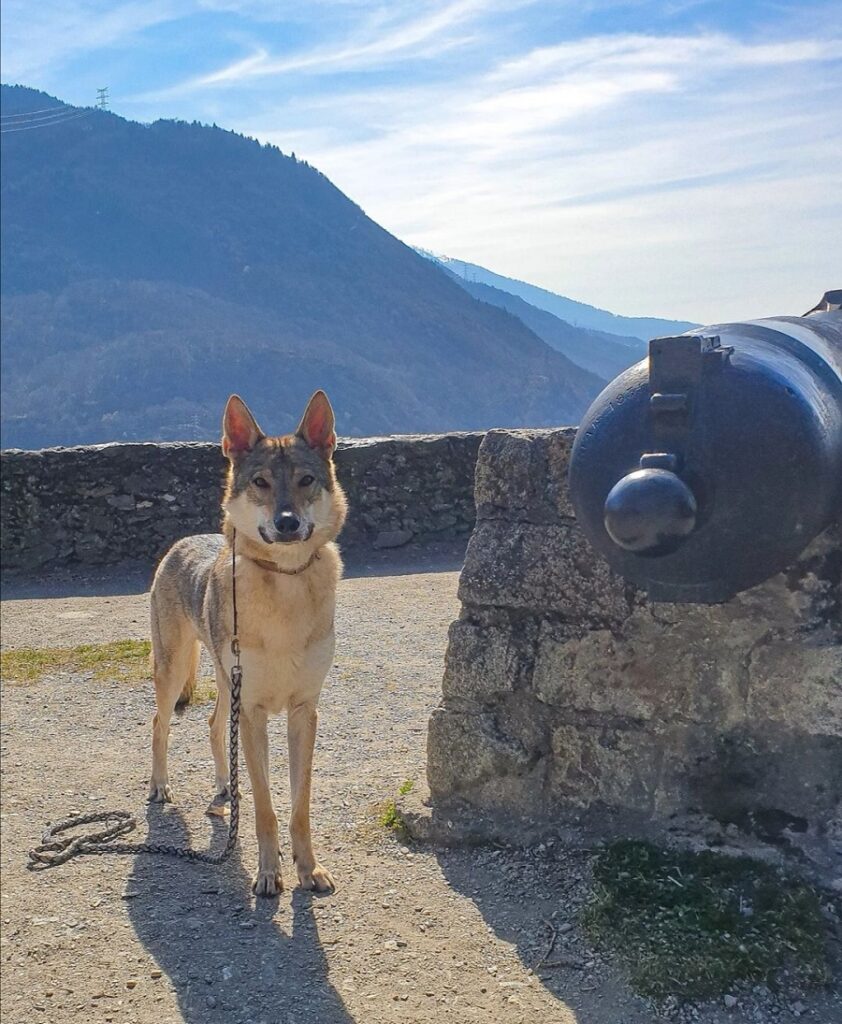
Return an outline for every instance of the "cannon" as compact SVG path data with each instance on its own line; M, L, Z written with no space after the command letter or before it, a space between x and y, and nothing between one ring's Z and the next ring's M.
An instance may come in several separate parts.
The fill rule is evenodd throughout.
M613 570L645 591L652 602L719 603L787 568L814 538L842 514L842 291L829 292L810 313L702 327L678 336L651 339L648 358L625 371L605 388L588 410L576 434L569 471L570 493L579 525Z

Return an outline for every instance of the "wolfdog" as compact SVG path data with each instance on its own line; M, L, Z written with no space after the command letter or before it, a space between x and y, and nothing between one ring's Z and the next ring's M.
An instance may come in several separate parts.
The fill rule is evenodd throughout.
M217 689L216 704L208 722L216 775L216 796L208 810L218 814L229 795L229 773L225 738L231 698L230 673L233 664L232 539L236 539L236 591L243 676L240 729L253 792L259 856L252 891L267 897L282 891L277 820L270 795L267 715L287 711L291 792L291 851L301 887L325 893L336 888L331 874L315 860L310 831L311 778L320 691L333 659L335 591L343 568L335 541L346 516L346 498L335 476L333 455L336 443L334 413L323 390L312 395L296 432L280 437L266 437L242 399L232 394L224 411L222 447L229 464L223 507L223 534L186 537L172 546L157 570L151 590L152 653L157 712L153 719L150 801L172 801L167 765L168 728L176 705L188 701L195 684L201 641L214 661Z

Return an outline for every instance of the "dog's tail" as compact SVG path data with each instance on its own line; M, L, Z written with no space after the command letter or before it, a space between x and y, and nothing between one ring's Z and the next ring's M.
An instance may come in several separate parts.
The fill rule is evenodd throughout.
M192 642L188 671L182 690L176 702L176 709L179 710L184 708L190 703L196 687L200 656L200 645L198 640Z

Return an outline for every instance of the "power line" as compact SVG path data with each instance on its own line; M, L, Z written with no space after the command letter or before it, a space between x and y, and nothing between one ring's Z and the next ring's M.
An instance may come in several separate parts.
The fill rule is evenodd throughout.
M46 123L35 124L11 127L0 129L0 134L5 134L33 129L50 127L59 124L63 124L81 117L85 117L95 112L94 109L89 109L68 117L57 120L53 120Z
M37 123L46 123L59 120L68 115L72 115L78 108L68 107L60 111L52 114L44 114L32 117L28 119L9 122L0 122L3 127L14 128L24 124Z
M66 105L63 105L59 107L41 108L37 110L12 114L4 114L0 115L3 120L17 118L27 118L33 115L49 112L56 112L65 109Z
M109 87L97 88L97 105L101 110L109 110L109 97L108 95Z

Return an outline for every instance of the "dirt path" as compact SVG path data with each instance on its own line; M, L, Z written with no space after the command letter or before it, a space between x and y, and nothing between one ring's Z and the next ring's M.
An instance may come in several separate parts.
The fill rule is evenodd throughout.
M87 857L43 874L25 870L25 853L47 821L90 809L123 808L138 812L139 834L204 847L225 828L203 815L213 781L204 707L190 707L173 728L171 763L177 804L146 807L151 687L95 683L71 674L5 690L3 702L2 957L4 1024L177 1024L422 1024L444 1021L504 1024L650 1024L655 1010L629 992L613 969L588 953L572 919L585 891L587 854L550 846L528 851L407 849L376 825L374 806L422 772L427 716L438 700L447 627L458 612L456 571L418 571L349 578L341 586L337 620L338 656L323 697L313 809L316 848L339 882L335 895L318 900L291 887L277 901L254 900L248 883L257 856L247 777L240 848L222 869L151 857ZM86 584L17 591L3 606L3 645L64 645L146 636L147 593L129 580L121 586L106 579ZM288 805L283 722L270 726L276 798L283 824ZM747 1000L735 1011L711 1007L681 1019L709 1022L778 1020ZM804 1012L810 1021L831 1024L831 1003L814 1002ZM553 930L557 935L553 969L539 970ZM295 877L287 858L284 867L288 887ZM101 596L83 596L86 585Z

